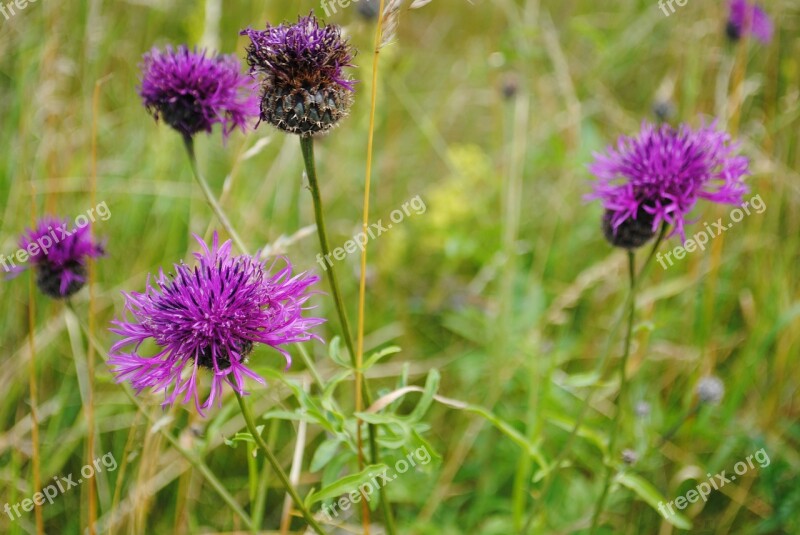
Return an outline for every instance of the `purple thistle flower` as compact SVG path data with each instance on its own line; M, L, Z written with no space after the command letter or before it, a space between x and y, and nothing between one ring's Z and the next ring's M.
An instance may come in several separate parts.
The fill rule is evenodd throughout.
M342 38L340 29L333 25L320 26L318 20L312 14L306 17L299 17L296 24L285 23L275 26L268 24L265 30L244 29L241 34L249 37L251 42L247 49L247 59L251 74L260 78L262 87L261 108L261 119L286 132L303 136L309 136L327 132L346 116L352 103L353 81L344 71L344 67L352 67L353 51L348 42Z
M726 32L729 38L734 42L739 40L742 36L753 35L756 39L765 44L771 41L773 34L773 24L770 18L762 8L755 4L751 4L745 0L729 0L729 16L726 28Z
M113 321L112 332L123 337L111 347L109 363L118 383L129 379L137 393L149 388L156 392L165 392L164 406L193 399L200 414L221 396L223 383L227 382L238 393L244 395L244 376L263 384L264 380L245 365L255 343L267 344L283 354L289 367L291 359L284 345L319 338L308 331L324 319L303 317L304 304L311 295L306 290L320 279L303 273L292 276L292 265L285 259L285 266L274 274L261 261L246 255L231 257L231 242L227 241L219 247L216 232L211 249L196 235L204 251L195 254L199 264L193 269L182 263L174 265L174 273L167 275L161 270L153 286L149 276L144 293L126 293L126 318ZM201 368L210 371L212 378L210 394L201 407L198 390L198 373ZM148 340L160 347L154 356L140 356L139 349Z
M222 124L224 138L237 127L245 131L248 121L258 114L254 83L241 70L240 62L233 56L207 57L205 51L191 51L184 45L175 50L168 46L164 52L155 48L143 56L141 85L139 89L144 105L157 121L160 119L188 138L201 131L211 133L213 124Z
M87 259L102 256L104 252L103 247L92 240L88 225L69 230L69 221L46 215L39 221L34 229L28 229L19 239L19 246L29 254L30 267L36 270L36 285L45 295L57 299L65 299L76 293L84 286L87 276ZM12 270L12 276L16 276L27 268L19 266Z
M662 223L673 227L672 235L677 234L685 241L685 226L687 217L699 199L728 204L739 204L747 190L742 178L748 173L748 159L734 154L737 147L726 133L717 131L714 124L695 130L683 124L678 129L666 124L658 126L644 122L638 137L620 137L615 148L609 147L605 154L595 154L595 160L589 169L599 179L588 199L599 199L606 210L603 221L606 238L615 246L633 249L640 246L653 237Z

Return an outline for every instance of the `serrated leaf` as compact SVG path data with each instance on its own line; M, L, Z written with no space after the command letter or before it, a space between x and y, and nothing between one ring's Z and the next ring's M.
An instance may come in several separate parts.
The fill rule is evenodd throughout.
M692 522L687 517L680 513L673 515L662 515L658 508L659 504L667 503L668 501L653 485L643 478L636 474L625 472L618 475L616 479L619 483L633 491L637 495L668 522L679 529L688 530L692 529Z
M384 464L368 465L360 472L346 476L323 488L319 491L313 489L304 500L306 507L309 507L315 503L340 496L351 492L357 489L362 485L389 468Z

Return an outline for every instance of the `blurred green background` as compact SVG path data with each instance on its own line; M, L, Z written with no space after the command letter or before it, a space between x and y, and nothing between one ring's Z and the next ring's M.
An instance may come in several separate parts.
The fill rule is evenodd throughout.
M546 495L536 466L508 436L473 414L436 404L428 414L426 438L442 459L388 487L402 534L518 534L535 505L541 533L585 533L604 477L603 445L619 385L615 370L623 341L613 331L625 297L625 256L606 245L599 229L601 208L582 199L592 186L586 167L595 152L654 117L654 104L671 107L670 121L698 124L714 117L737 138L751 162L750 194L759 194L767 206L666 271L655 265L640 294L620 446L636 451L638 460L627 469L671 500L763 447L772 460L684 511L696 533L800 533L800 433L798 401L800 194L800 6L795 0L771 0L766 7L778 27L771 45L726 42L724 2L694 0L666 18L653 1L436 0L421 9L401 12L399 31L380 55L371 218L374 223L418 194L427 207L369 244L366 348L397 344L403 350L371 370L371 385L381 395L406 382L419 385L431 367L442 371L441 395L482 406L535 443L550 462L562 451L585 396L595 391L584 425ZM107 349L115 339L105 327L121 311L122 291L141 291L148 273L173 265L195 248L191 233L206 235L213 218L192 178L179 136L147 115L136 92L140 56L154 46L190 44L244 57L245 40L238 31L323 10L314 1L85 1L32 3L8 20L0 19L0 253L10 256L34 212L73 218L91 208L92 124L96 118L97 202L105 201L112 215L94 228L106 240L108 255L96 264L95 323L98 342ZM229 447L223 441L244 427L231 397L204 419L184 407L162 412L159 396L143 395L140 411L114 383L100 353L94 371L98 455L112 451L121 468L97 476L102 533L244 533L241 522L158 430L167 427L183 447L202 457L243 507L250 507L252 484L246 446ZM299 269L320 272L310 197L304 187L298 140L263 126L253 132L233 134L224 146L218 133L197 139L200 163L237 230L253 249L277 243ZM35 294L35 349L43 481L79 471L85 463L87 428L84 414L86 343L79 324L88 313L88 291L74 297L75 316L62 304ZM353 5L328 19L341 25L359 52L354 76L360 80L351 116L317 144L317 158L332 245L339 246L360 229L369 115L374 24ZM32 496L27 275L0 283L0 425L0 506ZM604 534L677 533L635 490L615 485L606 511ZM87 523L86 483L43 507L46 533L79 533ZM661 447L657 438L692 412L698 378L712 374L725 381L726 394L719 406L703 406ZM290 465L297 436L297 423L265 422L281 460ZM272 380L266 389L251 385L258 412L293 406L285 389ZM356 317L359 259L356 253L338 264L352 320ZM325 433L310 425L300 484L307 492L321 477L307 465ZM275 481L266 501L265 533L278 532L284 496ZM13 521L0 513L0 533L36 533L32 511ZM338 330L330 298L320 293L316 311L330 319L319 333L328 341ZM282 369L280 354L259 348L252 358L256 370ZM308 343L323 375L337 371L322 343ZM694 233L729 210L700 204ZM306 382L303 361L297 357L287 376ZM351 389L342 390L342 405L352 410ZM606 351L611 359L601 375L595 369ZM91 98L100 80L96 116Z

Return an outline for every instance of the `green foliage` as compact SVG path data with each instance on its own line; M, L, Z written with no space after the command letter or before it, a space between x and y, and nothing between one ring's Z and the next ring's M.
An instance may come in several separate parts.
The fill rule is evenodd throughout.
M607 469L615 472L601 532L628 535L658 533L799 533L800 467L797 415L800 228L800 100L800 12L793 1L762 2L779 30L771 46L724 41L724 2L691 2L664 18L654 1L502 2L431 2L425 9L403 12L396 40L381 50L370 219L377 222L418 193L428 208L369 243L364 365L374 404L356 412L353 363L341 343L328 288L311 299L315 314L330 320L317 331L324 340L291 350L295 362L285 371L281 354L257 347L250 362L268 384L247 383L261 433L286 468L301 452L299 487L307 502L318 509L423 447L432 457L385 486L402 535L519 534L531 518L531 533L585 533ZM205 236L216 221L194 186L178 136L146 115L136 94L139 57L154 45L189 43L243 56L241 29L321 10L318 2L185 1L171 2L35 2L0 25L0 148L0 254L9 255L34 212L75 216L91 206L92 124L97 124L97 201L107 201L113 216L94 228L106 240L108 256L96 264L94 334L101 349L118 340L106 327L123 312L120 291L142 291L148 274L191 256L193 232ZM639 455L634 465L624 465L608 451L610 423L619 392L620 318L625 297L624 254L610 250L599 233L600 208L586 203L591 155L650 117L653 103L666 97L677 108L673 121L696 124L727 109L720 121L736 134L752 164L751 190L766 199L767 211L749 216L719 239L666 270L655 264L641 287L619 444ZM204 419L189 405L163 411L160 397L142 393L140 410L113 380L98 350L94 370L97 456L113 451L120 468L97 477L100 533L245 532L245 522L202 472L177 451L176 444L204 463L247 514L269 531L280 525L284 493L245 429L229 391ZM33 496L27 314L33 304L42 482L81 471L87 451L85 360L86 339L61 304L28 294L28 275L0 282L0 349L0 506ZM297 141L263 127L249 134L233 133L224 146L218 133L196 140L200 164L235 226L252 250L276 243L300 270L320 270ZM351 116L315 147L332 244L342 244L360 230L374 26L358 17L356 2L332 16L359 49L355 101ZM674 499L763 446L773 460L665 521L657 503ZM86 526L88 487L84 484L44 507L45 533L79 533ZM711 372L725 381L726 393L720 404L695 411L697 379ZM360 255L352 254L337 264L351 319L355 318ZM0 512L0 534L36 533L32 511L15 520ZM698 204L697 228L727 212ZM516 98L506 100L499 89L512 73L520 83ZM374 426L381 463L370 461L367 425ZM72 301L82 322L89 318L86 289ZM357 533L360 511L353 508L343 522ZM370 502L373 524L383 523L377 495ZM92 92L101 78L97 115L92 114ZM358 463L359 425L367 460ZM660 437L678 425L664 445Z

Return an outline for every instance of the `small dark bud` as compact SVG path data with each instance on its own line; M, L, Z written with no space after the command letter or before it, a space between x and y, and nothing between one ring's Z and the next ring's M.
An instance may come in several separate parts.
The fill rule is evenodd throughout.
M379 13L380 7L380 0L359 0L359 2L357 5L357 10L361 16L365 19L369 21L373 21L377 19Z
M509 74L505 76L502 85L502 92L503 96L506 100L510 100L515 97L519 90L519 80L517 76L513 74Z
M612 221L614 212L610 210L605 211L602 221L602 227L604 236L608 242L614 246L631 250L642 246L655 236L655 232L652 227L655 216L640 208L636 219L627 219L615 230L612 225Z
M666 122L673 118L675 114L675 109L674 105L670 102L666 101L659 101L653 104L653 113L660 122Z
M48 262L42 262L36 266L36 283L41 292L49 297L56 299L65 299L77 293L85 284L87 277L87 270L83 265L76 261L71 261L60 267L55 266ZM61 290L63 272L71 272L73 277L63 292Z
M198 361L198 365L204 368L214 371L215 369L211 348L207 347L200 352ZM240 357L238 362L246 362L249 355L252 351L254 346L252 341L246 339L236 344L239 348ZM230 355L224 350L218 350L216 357L217 365L218 369L227 369L231 366Z
M736 43L741 39L741 28L733 22L734 21L729 20L726 25L725 31L726 35L731 42Z

